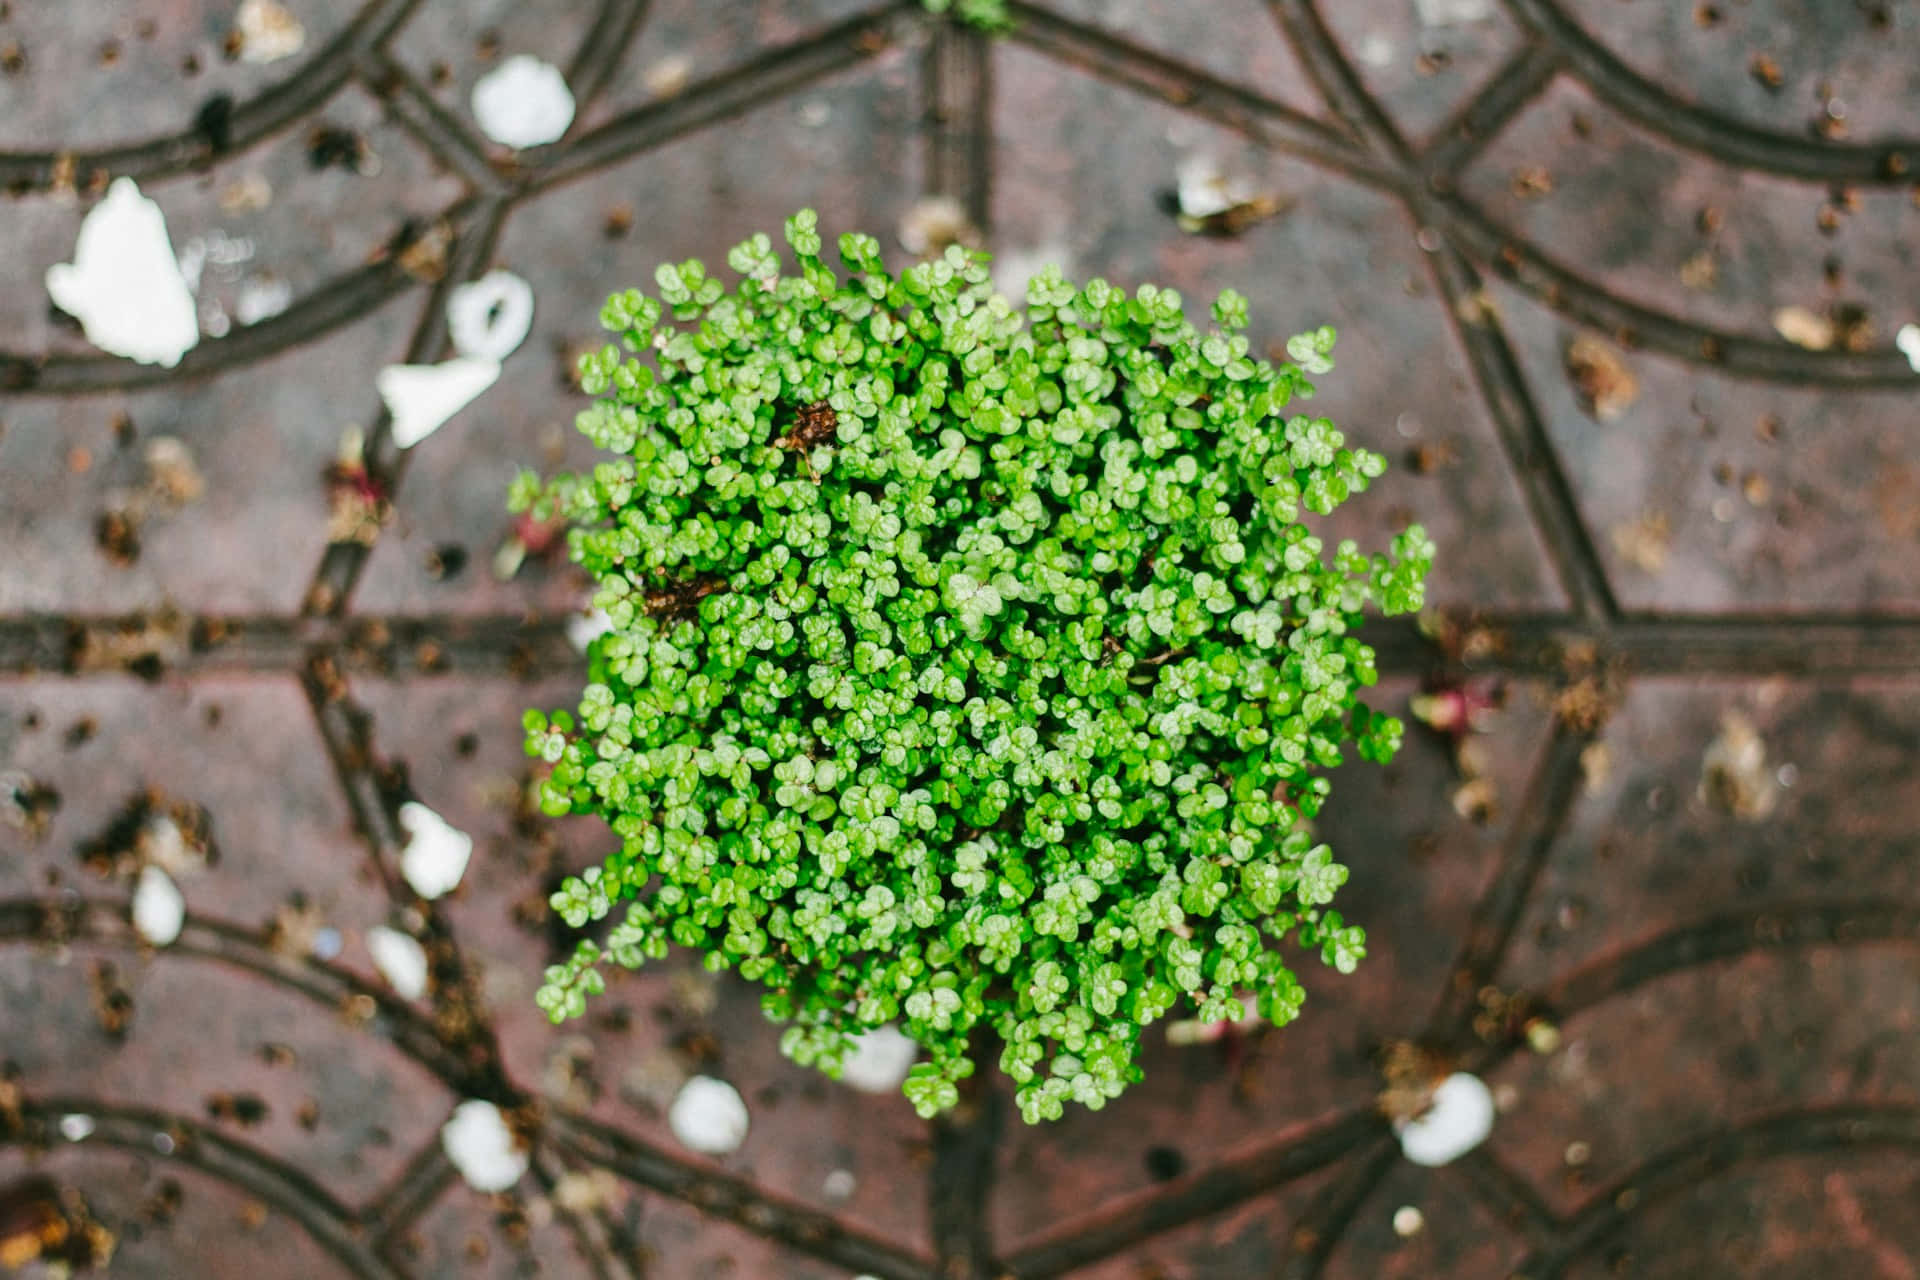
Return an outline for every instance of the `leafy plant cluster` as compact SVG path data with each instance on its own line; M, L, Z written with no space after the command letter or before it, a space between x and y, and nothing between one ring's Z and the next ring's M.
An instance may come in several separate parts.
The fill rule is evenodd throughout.
M930 13L937 15L950 14L961 22L991 34L1001 34L1013 29L1014 21L1005 0L922 0L923 7Z
M1322 544L1301 513L1327 514L1384 469L1325 419L1287 412L1330 365L1331 329L1295 337L1278 365L1250 355L1245 298L1223 293L1207 333L1188 322L1174 290L1070 283L1051 267L1032 280L1024 312L991 290L985 255L959 248L893 276L870 235L840 237L841 275L824 261L814 213L803 210L785 226L799 269L789 272L764 234L731 251L732 288L695 261L659 268L657 296L614 294L600 319L620 340L580 361L584 387L600 397L578 427L611 457L586 474L516 481L513 507L570 521L570 554L594 575L612 629L592 643L579 713L527 714L526 750L552 765L542 791L547 812L604 815L622 847L552 899L570 925L618 919L549 974L539 1000L557 1022L603 988L602 962L633 968L679 944L758 984L789 1056L834 1074L857 1034L894 1021L926 1051L904 1088L925 1115L948 1108L992 1036L1027 1120L1058 1117L1069 1100L1097 1109L1135 1080L1142 1029L1179 1009L1205 1020L1241 1019L1243 992L1272 1023L1294 1018L1304 996L1281 948L1292 941L1346 972L1364 955L1364 934L1330 906L1348 872L1309 831L1346 750L1384 762L1400 743L1401 722L1356 700L1375 679L1374 653L1351 633L1368 604L1399 614L1419 608L1432 547L1416 525L1386 555Z

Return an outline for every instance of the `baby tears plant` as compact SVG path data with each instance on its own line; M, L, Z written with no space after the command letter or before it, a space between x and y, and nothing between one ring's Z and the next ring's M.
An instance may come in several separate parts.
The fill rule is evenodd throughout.
M1381 555L1322 543L1302 517L1330 513L1385 466L1324 419L1288 411L1331 366L1332 329L1296 336L1278 365L1249 354L1246 299L1224 292L1204 333L1186 320L1176 291L1038 274L1019 309L991 289L985 255L958 247L894 276L871 235L842 235L839 273L823 259L815 214L802 209L785 226L797 271L759 234L731 251L732 287L693 260L657 270L657 295L614 294L600 319L619 340L579 363L584 388L600 397L577 424L610 457L587 474L516 480L513 509L570 521L570 555L593 574L611 629L591 643L578 715L527 713L526 749L552 766L541 793L548 814L601 814L621 843L604 865L566 883L552 906L576 928L619 912L609 931L548 971L540 1004L558 1022L604 988L603 962L633 969L678 944L759 985L789 1056L834 1074L857 1034L893 1022L924 1049L904 1092L928 1116L952 1106L981 1054L995 1050L1028 1121L1058 1117L1069 1100L1097 1109L1135 1080L1142 1029L1174 1012L1212 1021L1296 1016L1304 998L1287 956L1294 943L1345 973L1364 956L1364 934L1330 906L1349 873L1309 831L1346 751L1386 762L1403 727L1357 699L1376 678L1373 652L1352 633L1367 605L1397 615L1419 608L1433 547L1416 525Z

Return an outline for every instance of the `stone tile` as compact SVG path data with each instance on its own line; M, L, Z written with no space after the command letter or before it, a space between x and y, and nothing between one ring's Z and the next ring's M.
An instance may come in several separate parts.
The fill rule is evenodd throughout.
M1191 65L1309 115L1323 117L1329 114L1312 81L1284 37L1273 9L1257 0L1223 0L1209 5L1161 5L1149 0L1052 0L1044 6L1082 23L1102 29L1163 56Z
M1553 448L1574 489L1577 506L1619 598L1630 608L1681 613L1728 612L1901 611L1920 597L1920 474L1907 443L1911 396L1898 391L1850 392L1755 383L1639 351L1622 356L1640 386L1638 399L1616 422L1598 423L1583 407L1565 369L1565 353L1583 330L1502 285L1492 292L1535 395Z
M1320 4L1317 11L1340 45L1343 56L1367 90L1384 107L1404 137L1414 142L1436 141L1439 127L1493 79L1500 68L1523 48L1524 34L1501 4L1467 0L1432 0L1419 4ZM1455 20L1422 23L1422 12L1430 9L1434 16L1471 15Z
M1633 73L1687 102L1784 135L1803 137L1822 112L1823 87L1842 103L1848 141L1916 135L1911 112L1901 106L1920 94L1920 16L1898 4L1803 5L1784 0L1708 5L1717 20L1703 23L1699 5L1617 7L1609 0L1560 0L1562 10ZM1755 58L1771 57L1778 84L1755 70Z
M1774 340L1776 311L1794 305L1823 315L1840 303L1864 308L1873 332L1855 340L1876 348L1890 345L1894 331L1920 317L1910 284L1919 266L1912 248L1920 228L1920 210L1903 188L1860 188L1838 204L1829 184L1773 177L1704 157L1626 119L1572 80L1561 78L1532 108L1494 138L1459 179L1459 191L1494 222L1613 296L1698 326Z

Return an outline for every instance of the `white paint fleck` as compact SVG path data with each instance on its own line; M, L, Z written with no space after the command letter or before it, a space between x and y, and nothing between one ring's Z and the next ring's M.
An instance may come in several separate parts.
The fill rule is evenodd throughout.
M286 281L274 276L264 274L248 278L242 283L234 308L234 319L244 326L254 324L285 312L291 304L293 295L291 287Z
M409 835L408 843L401 856L401 871L408 884L424 899L436 899L451 891L460 883L471 857L473 838L449 824L428 806L410 800L399 809L399 822Z
M1064 241L1055 239L1034 249L1014 248L996 252L990 265L994 289L1015 304L1025 304L1029 281L1049 265L1059 266L1063 277L1072 278L1071 252Z
M749 1128L749 1115L743 1099L731 1084L700 1074L692 1078L681 1088L668 1112L669 1125L676 1138L692 1150L711 1155L729 1154L743 1144Z
M265 65L297 54L304 45L306 34L298 19L286 8L273 0L244 0L236 16L236 26L242 38L240 53L242 61Z
M602 609L595 607L588 612L571 616L565 626L565 633L571 645L578 651L584 654L595 639L610 632L613 628L612 620Z
M529 1155L506 1124L504 1117L496 1105L484 1100L471 1099L461 1103L440 1131L443 1150L467 1183L476 1190L493 1193L506 1191L517 1182L529 1166Z
M112 182L107 195L82 221L72 263L58 263L46 269L46 287L55 304L81 320L87 339L103 350L146 364L173 366L200 340L192 293L176 259L159 205L142 195L133 179L123 177Z
M1358 59L1366 66L1376 69L1383 69L1391 65L1396 55L1396 48L1393 41L1388 37L1376 32L1365 36L1359 43L1357 50Z
M169 875L157 866L149 864L141 869L132 900L131 913L132 924L141 937L156 947L164 947L175 941L183 929L185 916L184 896Z
M453 288L447 306L450 341L461 357L503 361L519 347L530 332L535 302L531 287L523 278L504 270L495 270L472 282Z
M1415 1164L1431 1167L1447 1164L1482 1144L1491 1133L1495 1110L1492 1093L1484 1082L1469 1073L1454 1073L1441 1082L1434 1091L1432 1105L1421 1116L1396 1124L1404 1156Z
M1911 368L1916 373L1920 373L1920 325L1908 323L1898 331L1895 341L1896 346L1907 358Z
M70 1113L62 1116L58 1123L59 1132L67 1141L77 1143L92 1135L96 1128L96 1123L91 1116L79 1113Z
M461 357L435 365L393 365L382 369L376 377L376 387L392 418L392 438L400 448L411 448L438 430L442 425L496 382L502 369L498 361Z
M494 141L517 150L552 143L564 135L574 117L575 103L563 74L555 66L528 55L514 55L481 78L473 87L471 109L483 132Z
M1494 0L1415 0L1415 6L1421 23L1426 26L1454 25L1484 21L1493 16Z
M428 962L423 946L410 935L386 926L376 926L367 933L366 942L375 967L396 994L407 1000L419 999L427 992Z
M875 1094L891 1093L899 1089L919 1054L919 1046L892 1025L881 1027L855 1038L853 1050L842 1063L841 1080L856 1089Z

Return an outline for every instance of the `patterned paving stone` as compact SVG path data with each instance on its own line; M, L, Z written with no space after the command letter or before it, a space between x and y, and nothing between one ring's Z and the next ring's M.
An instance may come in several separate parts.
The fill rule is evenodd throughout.
M898 3L290 4L307 41L271 66L221 56L236 5L0 6L0 207L12 250L0 274L0 696L0 1186L31 1171L82 1193L120 1242L120 1275L1000 1277L1904 1275L1920 1252L1908 1219L1920 1110L1911 1064L1914 698L1920 682L1909 368L1892 337L1913 312L1914 16L1898 5L1491 0L1015 4L1015 33L991 44ZM1371 930L1370 957L1350 979L1303 964L1311 1001L1295 1026L1214 1046L1148 1048L1147 1079L1108 1111L1041 1129L922 1125L900 1098L864 1096L787 1065L751 991L679 957L618 985L595 1017L556 1032L531 1004L539 973L569 942L538 910L556 875L599 856L603 831L525 815L519 710L571 703L581 678L562 631L584 596L575 571L535 556L505 581L492 571L512 472L585 462L565 363L604 295L671 257L709 260L804 202L894 244L903 214L929 190L959 196L980 219L1009 285L1047 256L1080 273L1175 284L1195 307L1229 284L1250 293L1261 339L1332 321L1344 342L1314 407L1401 465L1329 534L1369 540L1419 517L1444 548L1427 629L1380 628L1386 708L1465 678L1506 683L1506 710L1464 750L1416 727L1392 768L1344 770L1320 827L1354 870L1339 907ZM105 357L46 305L44 269L67 258L101 177L131 175L166 209L175 249L202 248L202 345L171 371ZM446 291L494 266L532 282L536 325L500 384L410 455L394 450L371 381L383 364L443 359ZM190 918L170 949L141 948L125 920L134 857L96 875L82 852L144 786L207 810L222 857L181 877ZM1374 1107L1379 1048L1417 1038L1492 1082L1501 1108L1488 1145L1440 1171L1407 1165ZM561 144L513 158L478 136L467 101L478 75L516 52L564 67L580 112ZM496 1196L467 1187L440 1149L438 1126L468 1096L506 1106L529 1143L530 1172ZM1186 236L1162 205L1184 159L1201 153L1285 206L1237 239ZM477 841L462 887L426 904L394 878L405 799L426 800ZM736 1083L753 1118L741 1150L714 1160L681 1149L661 1109L688 1070ZM390 518L330 546L328 468L349 425L369 434L366 485ZM426 940L431 992L402 1001L373 969L366 936L382 924ZM183 441L205 487L173 504L154 496L145 449L161 435ZM285 313L237 324L242 289L269 272L291 295ZM934 1195L932 1170L973 1159L993 1171L983 1196ZM1612 344L1629 381L1568 367L1569 346L1592 335ZM1782 306L1838 323L1830 343L1780 336ZM1462 764L1484 773L1486 821L1462 816ZM940 1254L981 1226L997 1259ZM134 507L140 553L126 539L99 517Z

